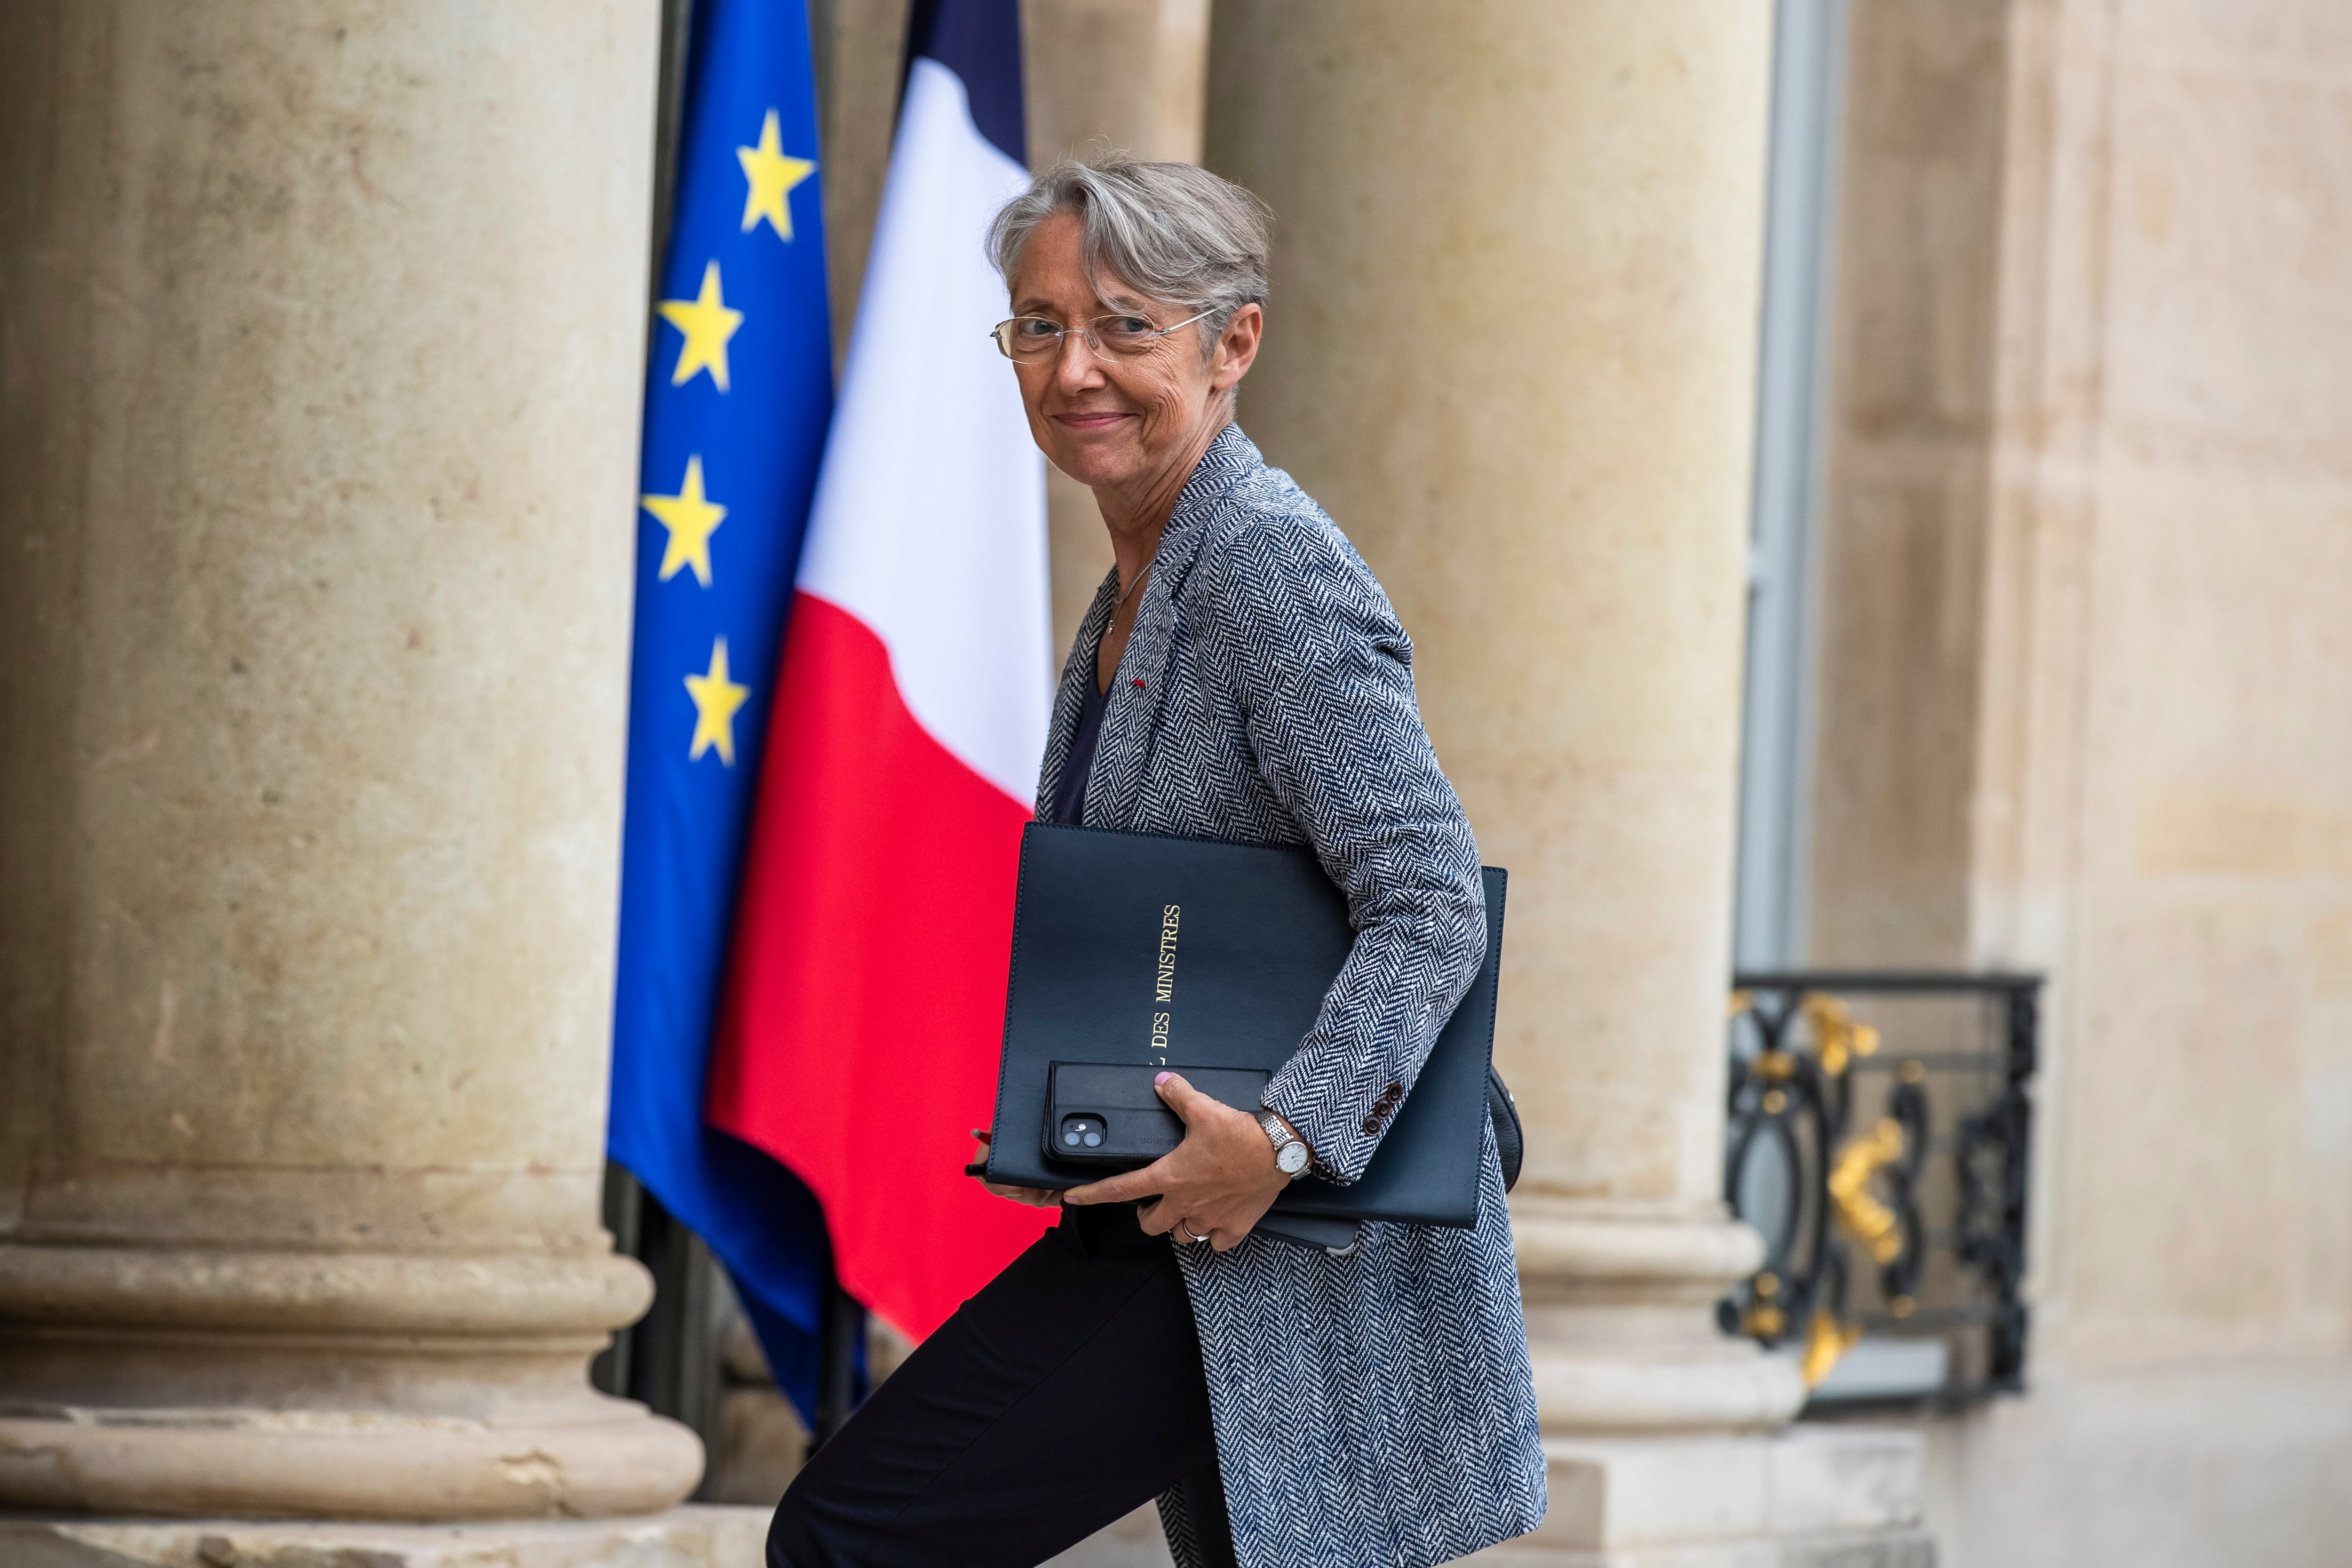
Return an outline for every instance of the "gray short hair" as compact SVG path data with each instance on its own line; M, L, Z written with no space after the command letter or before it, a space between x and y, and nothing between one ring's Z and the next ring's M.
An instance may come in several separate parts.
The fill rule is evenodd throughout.
M1245 304L1265 302L1268 292L1269 210L1255 195L1192 163L1141 161L1116 152L1086 161L1063 161L1046 171L996 215L988 232L988 250L1009 291L1013 287L1023 251L1035 228L1055 214L1071 213L1083 223L1081 259L1089 281L1100 289L1106 271L1149 298L1200 313L1204 359L1234 313Z

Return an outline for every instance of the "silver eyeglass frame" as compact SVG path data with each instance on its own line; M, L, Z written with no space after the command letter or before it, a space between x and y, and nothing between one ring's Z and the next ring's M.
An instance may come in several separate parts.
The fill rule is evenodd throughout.
M1074 334L1079 337L1097 359L1111 363L1116 356L1105 349L1097 331L1097 322L1118 316L1135 316L1138 311L1109 312L1080 325L1055 328L1053 350L1027 356L1015 354L1010 343L1010 330L1019 321L1029 320L1050 322L1047 317L1017 315L999 322L990 329L989 335L1003 357L1016 364L1057 363L1066 350L1066 340ZM1146 340L1164 337L1214 312L1213 309L1144 335Z

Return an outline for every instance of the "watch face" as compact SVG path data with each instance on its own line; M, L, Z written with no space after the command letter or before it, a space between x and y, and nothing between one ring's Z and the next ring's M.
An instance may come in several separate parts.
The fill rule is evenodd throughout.
M1295 1142L1286 1144L1277 1152L1276 1160L1278 1170L1286 1174L1295 1175L1304 1170L1308 1162L1308 1154L1305 1145Z

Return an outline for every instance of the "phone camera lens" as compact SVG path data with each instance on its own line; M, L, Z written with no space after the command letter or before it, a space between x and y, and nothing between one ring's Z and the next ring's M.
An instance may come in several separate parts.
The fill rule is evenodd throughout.
M1074 1128L1065 1132L1063 1140L1066 1145L1076 1146L1081 1142L1081 1135L1078 1131Z
M1087 1147L1098 1147L1102 1142L1102 1136L1098 1131L1089 1131L1084 1135L1084 1142Z

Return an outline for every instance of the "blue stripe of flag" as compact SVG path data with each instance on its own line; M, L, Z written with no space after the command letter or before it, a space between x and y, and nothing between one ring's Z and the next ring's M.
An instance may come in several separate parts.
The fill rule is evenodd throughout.
M822 1215L807 1189L770 1158L703 1126L704 1087L777 658L832 402L832 367L814 78L804 0L699 0L694 7L672 226L661 268L647 367L636 571L609 1152L723 1260L748 1306L780 1384L814 1425L820 1304L829 1267Z

